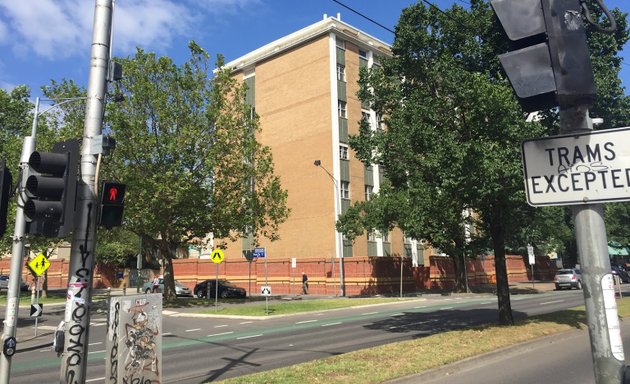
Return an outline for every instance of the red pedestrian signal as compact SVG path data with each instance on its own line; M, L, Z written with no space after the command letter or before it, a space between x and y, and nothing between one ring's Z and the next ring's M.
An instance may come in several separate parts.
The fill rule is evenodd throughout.
M124 208L124 201L126 185L118 182L108 181L104 181L102 185L101 194L101 204L99 224L109 229L121 225Z

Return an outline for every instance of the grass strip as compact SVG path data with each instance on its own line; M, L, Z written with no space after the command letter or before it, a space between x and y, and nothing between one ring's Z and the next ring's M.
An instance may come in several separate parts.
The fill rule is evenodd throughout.
M251 384L286 384L299 382L306 383L381 383L385 381L418 373L505 347L573 329L584 329L586 321L584 306L529 318L511 326L490 325L463 330L445 332L412 340L388 344L372 348L364 349L324 359L315 360L292 366L225 380L220 382L228 384L246 383ZM619 316L625 317L630 315L630 298L624 298L617 301Z
M315 311L335 309L366 305L399 302L403 300L414 300L412 299L388 298L355 298L349 299L328 299L306 300L268 303L269 315L281 315ZM265 302L253 304L221 308L217 311L213 308L200 311L198 313L207 314L234 315L247 316L265 316Z

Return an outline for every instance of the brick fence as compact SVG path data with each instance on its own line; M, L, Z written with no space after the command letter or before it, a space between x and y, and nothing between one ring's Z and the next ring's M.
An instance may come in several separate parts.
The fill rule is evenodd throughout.
M218 266L218 278L227 279L255 294L259 293L262 285L271 285L273 294L295 294L301 292L301 273L306 273L309 278L309 290L310 294L333 295L339 293L339 267L338 260L314 258L297 260L296 267L292 268L291 259L285 259L255 259L251 263L243 259L231 260L227 259ZM344 259L346 292L349 295L395 294L399 292L401 281L401 257L350 257ZM402 258L402 284L405 292L433 289L452 289L455 285L454 264L452 258L441 256L431 256L429 266L412 267L410 258ZM217 265L207 259L178 259L173 261L174 271L177 280L192 289L197 283L206 279L214 279L217 275ZM494 256L483 256L476 259L468 259L466 264L469 286L496 283L496 274L494 264ZM129 286L129 271L102 265L97 265L93 283L96 288ZM522 282L531 280L531 270L522 256L510 255L506 257L509 282ZM50 260L51 264L47 272L48 288L67 288L68 260ZM555 263L547 257L537 257L534 271L536 280L552 280L555 273ZM0 274L9 274L10 266L10 259L0 260ZM23 276L30 285L35 280L25 266ZM147 279L160 271L143 271Z

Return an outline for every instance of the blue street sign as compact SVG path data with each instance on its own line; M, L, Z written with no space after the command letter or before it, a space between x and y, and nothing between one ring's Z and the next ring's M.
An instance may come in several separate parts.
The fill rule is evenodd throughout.
M253 255L254 258L264 258L266 257L265 248L263 247L261 248L254 248Z

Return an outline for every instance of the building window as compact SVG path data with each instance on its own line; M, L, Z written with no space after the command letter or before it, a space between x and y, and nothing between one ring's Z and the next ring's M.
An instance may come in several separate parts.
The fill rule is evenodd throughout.
M367 60L368 60L367 53L367 52L363 50L359 50L359 55L360 59Z
M345 101L339 100L338 103L338 113L339 117L343 118L347 118L347 112L346 107L347 109L347 104Z
M336 40L336 47L341 49L345 50L345 41L338 38Z
M337 63L337 80L340 81L344 82L346 81L345 66L342 64Z
M340 186L340 191L342 200L343 199L350 199L349 184L351 184L347 181L341 181Z
M388 233L384 233L383 235L382 233L382 238L383 242L388 243L389 241L389 235Z
M376 242L377 240L377 236L376 231L372 230L371 229L368 233L368 241L372 242Z
M365 185L365 201L369 201L371 200L371 196L373 193L373 186L369 185Z
M340 159L345 160L349 160L349 156L348 151L349 151L348 147L344 145L340 145L339 150L340 155Z
M361 116L362 121L366 122L369 127L371 128L370 118L370 114L368 111L362 110L361 113L362 118Z

